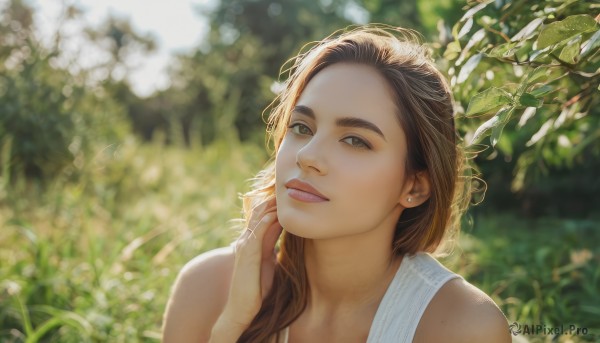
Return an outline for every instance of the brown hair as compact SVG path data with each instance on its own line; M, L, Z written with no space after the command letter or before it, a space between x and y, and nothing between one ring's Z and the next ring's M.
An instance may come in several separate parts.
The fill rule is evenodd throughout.
M372 66L386 79L395 97L398 119L406 135L408 147L407 162L407 175L425 170L429 175L431 186L431 197L418 207L403 210L397 224L391 248L396 255L413 254L420 251L434 252L450 232L458 232L459 218L468 203L467 181L461 180L464 159L458 147L453 114L453 103L450 89L444 77L434 65L427 48L421 44L416 33L412 31L379 26L368 26L334 34L314 46L294 59L286 85L271 112L268 123L268 139L274 143L273 157L266 167L254 179L253 190L243 195L244 210L246 221L254 206L275 195L275 156L285 134L291 111L309 81L321 70L336 63L354 63ZM298 318L307 305L308 283L304 262L304 239L283 230L273 284L270 292L265 298L259 312L237 342L270 342L279 332Z

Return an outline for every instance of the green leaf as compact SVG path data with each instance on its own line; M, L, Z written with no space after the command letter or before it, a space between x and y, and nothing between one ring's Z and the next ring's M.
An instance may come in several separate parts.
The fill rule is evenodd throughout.
M548 68L547 66L540 66L535 68L532 72L527 75L526 82L530 83L534 83L541 78L547 78L547 74Z
M555 89L551 86L548 85L544 85L540 87L535 89L530 92L531 95L537 98L541 97L549 93Z
M563 20L551 23L543 28L537 40L537 48L542 49L570 38L578 34L594 30L596 27L596 23L593 17L585 14L577 15L570 16Z
M516 62L517 61L526 61L529 59L529 55L532 49L533 43L534 42L528 41L521 41L517 46L517 47L514 52Z
M496 109L501 106L508 104L512 102L512 95L504 90L496 87L491 87L482 92L479 93L472 98L469 104L465 115L470 116L488 113Z
M490 142L493 148L498 143L499 139L504 128L510 118L511 115L514 110L514 106L510 108L506 108L499 111L496 115L498 118L498 123L492 127L492 134L491 132Z
M550 118L545 122L535 134L533 134L529 141L526 143L526 147L529 147L533 145L545 137L552 127L554 123L554 119Z
M551 47L550 46L543 49L541 49L533 50L529 55L529 62L538 61L544 58L544 57L548 57L548 56L551 51Z
M470 145L478 143L488 132L494 126L499 124L499 117L496 115L491 118L478 127L472 139L471 140Z
M574 64L579 61L580 49L582 37L583 36L579 35L574 38L570 40L562 50L559 56L559 59L566 63L570 64Z
M517 125L518 128L520 128L524 126L528 120L532 118L535 114L537 110L537 108L535 107L529 107L525 109L521 116Z
M582 44L581 57L585 56L594 49L600 45L600 30L599 30L594 33L592 37Z
M506 58L512 56L514 53L514 49L518 43L514 42L508 42L510 43L505 43L497 46L493 48L490 52L487 53L487 56L491 57L500 58Z
M485 33L485 29L482 28L473 34L471 38L467 43L463 49L458 59L455 63L456 66L461 65L468 54L471 48L473 47L484 39L486 35Z
M463 83L477 66L479 63L483 55L481 52L470 57L461 69L457 78L457 84L459 84Z
M457 38L459 29L458 28L460 24L460 22L458 22L454 24L452 30L452 37L454 37L455 39L459 39Z
M448 44L444 53L444 58L448 60L452 60L456 58L460 52L461 50L460 43L457 41L453 41Z
M489 0L485 2L484 2L473 7L466 12L460 20L461 22L471 18L478 12L484 8L490 3L494 1L495 0Z
M543 102L541 99L537 99L534 95L527 93L523 93L519 98L519 102L520 106L525 107L541 107Z
M500 136L502 129L506 124L513 110L513 107L506 107L501 109L491 118L478 127L473 136L471 140L470 145L477 144L479 141L490 133L490 130L500 126L500 128L495 131L496 137L492 138L491 142L493 146L497 143L498 137Z
M534 35L534 31L542 24L545 19L546 18L536 18L528 24L514 36L511 39L512 42L529 39L530 38Z
M469 32L473 25L473 18L469 18L463 26L458 34L456 38L459 39L466 35Z

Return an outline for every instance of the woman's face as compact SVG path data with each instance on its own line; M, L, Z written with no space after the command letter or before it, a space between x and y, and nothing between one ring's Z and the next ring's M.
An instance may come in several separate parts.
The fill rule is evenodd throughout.
M291 115L287 130L276 156L276 190L278 220L285 230L298 236L311 239L321 239L348 236L395 224L403 208L399 201L406 195L405 174L407 147L405 135L397 119L397 109L393 101L390 88L383 77L372 67L357 64L337 63L324 69L314 76L302 93ZM289 184L293 178L311 185L327 199L322 199L294 189L301 186Z

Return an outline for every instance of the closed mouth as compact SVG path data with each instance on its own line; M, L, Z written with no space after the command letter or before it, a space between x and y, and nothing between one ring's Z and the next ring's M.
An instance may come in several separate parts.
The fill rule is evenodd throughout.
M308 183L302 181L298 179L293 179L289 181L284 185L289 189L294 189L311 194L323 199L324 200L329 201L329 198L328 198L317 190L317 189Z

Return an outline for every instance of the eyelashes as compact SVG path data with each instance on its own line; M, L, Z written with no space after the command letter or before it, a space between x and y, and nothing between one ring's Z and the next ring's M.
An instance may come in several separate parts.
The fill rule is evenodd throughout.
M358 137L354 136L348 136L341 140L345 142L350 146L359 149L366 149L370 150L372 149L371 145L364 140ZM301 123L296 122L291 124L292 125L287 126L289 130L293 133L297 135L311 135L312 132L309 127Z
M350 145L357 148L367 149L371 150L371 147L363 140L357 137L353 136L349 136L349 137L343 139L343 141L350 139L350 141L353 141L358 142L358 145L355 145L351 143L348 144Z
M294 123L290 125L289 124L288 129L290 129L293 133L298 134L308 134L306 133L297 132L293 129L298 128L304 128L310 132L311 134L312 132L306 125L299 123Z

